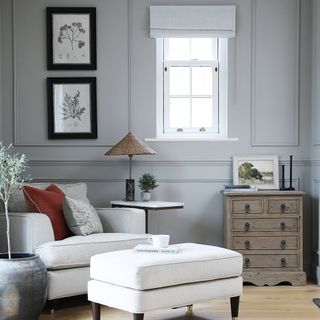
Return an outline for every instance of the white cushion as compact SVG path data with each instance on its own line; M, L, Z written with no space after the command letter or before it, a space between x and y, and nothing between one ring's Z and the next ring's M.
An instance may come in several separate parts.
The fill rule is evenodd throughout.
M59 188L68 196L71 198L88 202L90 201L87 198L87 183L75 183L73 184L55 184ZM24 198L23 191L19 189L15 189L9 200L8 206L9 208L9 212L29 212ZM32 183L28 184L25 184L33 187L41 189L46 189L51 183Z
M203 282L194 283L149 290L136 290L115 285L95 280L90 280L88 284L88 300L93 302L134 313L143 313L147 311L163 308L179 307L217 298L233 297L242 295L242 276L230 278Z
M242 257L241 253L218 247L188 243L176 245L181 249L179 253L175 254L139 253L129 250L105 253L91 257L90 270L90 275L93 279L117 285L139 290L144 290L197 282L241 276L242 272Z
M141 243L147 243L148 235L142 234L107 233L100 233L96 234L92 234L87 236L74 236L58 241L53 241L45 243L37 247L35 251L40 257L48 269L62 269L89 266L91 256L105 252L128 249L132 248Z

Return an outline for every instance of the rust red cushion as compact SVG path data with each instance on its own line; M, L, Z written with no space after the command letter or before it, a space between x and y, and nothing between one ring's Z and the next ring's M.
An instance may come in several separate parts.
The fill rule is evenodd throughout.
M67 226L66 222L64 218L63 211L64 193L55 185L52 184L44 190L28 186L23 187L23 191L27 206L30 212L37 212L46 214L49 218L52 224L55 240L61 240L71 235L71 233Z

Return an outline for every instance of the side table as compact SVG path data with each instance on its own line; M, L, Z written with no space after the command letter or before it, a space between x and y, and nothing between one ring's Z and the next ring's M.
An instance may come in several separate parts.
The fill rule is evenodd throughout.
M141 209L145 211L145 232L148 233L148 216L149 210L154 210L158 211L161 210L176 209L180 209L184 207L184 203L178 202L155 201L131 201L118 200L114 201L110 201L111 205L113 208L118 207L125 207Z

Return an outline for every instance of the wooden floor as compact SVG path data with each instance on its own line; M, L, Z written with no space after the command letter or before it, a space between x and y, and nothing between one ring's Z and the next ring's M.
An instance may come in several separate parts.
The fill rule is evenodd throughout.
M245 286L243 295L241 296L240 307L239 320L255 320L259 319L264 320L294 320L320 320L320 309L311 300L316 297L320 298L320 287L313 285L308 286L298 287L285 286L265 287ZM231 320L230 312L229 299L219 299L203 303L195 304L193 315L188 317L184 309L175 309L177 310L165 309L146 313L145 320L180 320L184 319L195 320ZM55 320L91 320L91 314L90 305L75 307L56 311ZM101 320L132 320L131 314L111 308L103 307ZM43 314L39 320L51 320L52 316Z

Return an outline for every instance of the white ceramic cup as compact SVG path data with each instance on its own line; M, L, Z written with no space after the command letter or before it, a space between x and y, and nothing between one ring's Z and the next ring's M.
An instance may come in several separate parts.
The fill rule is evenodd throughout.
M152 235L148 240L154 247L161 248L167 247L169 245L170 235Z

